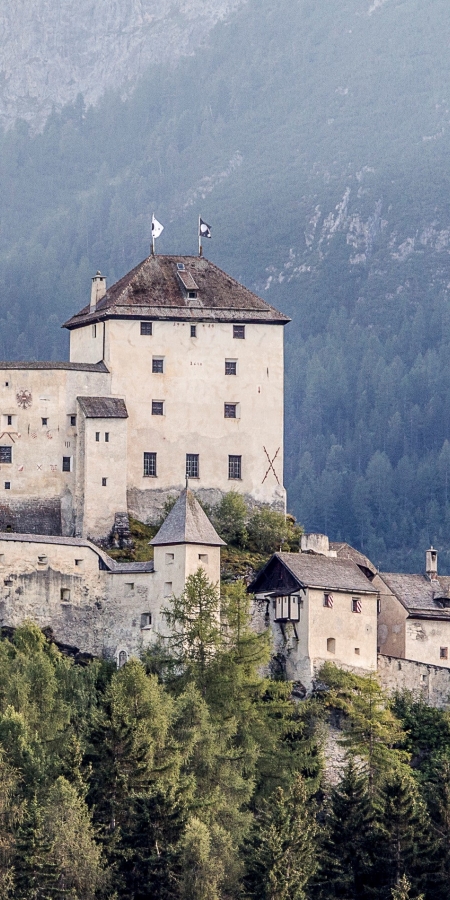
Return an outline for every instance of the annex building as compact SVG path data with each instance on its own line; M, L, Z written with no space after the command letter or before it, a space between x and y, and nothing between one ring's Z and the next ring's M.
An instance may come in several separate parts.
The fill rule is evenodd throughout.
M232 488L242 493L249 505L266 504L284 511L283 460L283 330L289 319L203 257L151 255L109 289L100 272L92 280L90 302L64 324L70 333L70 362L0 362L0 532L101 539L124 526L128 513L145 522L156 522L168 496L178 495L187 481L196 495L212 504Z

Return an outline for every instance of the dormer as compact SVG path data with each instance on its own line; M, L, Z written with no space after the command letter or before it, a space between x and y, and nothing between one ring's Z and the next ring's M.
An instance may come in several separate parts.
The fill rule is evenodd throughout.
M199 288L191 273L187 270L185 264L179 262L177 265L177 275L180 283L186 300L193 300L198 299Z

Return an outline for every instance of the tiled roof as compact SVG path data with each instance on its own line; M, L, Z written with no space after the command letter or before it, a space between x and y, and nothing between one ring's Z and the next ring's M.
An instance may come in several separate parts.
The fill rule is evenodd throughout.
M154 573L154 563L152 559L148 561L140 562L115 562L113 570L114 574L125 574Z
M447 600L449 596L450 577L441 575L436 581L431 581L423 575L416 574L386 573L382 572L380 576L411 616L418 615L427 617L450 618L450 609L443 608L443 601Z
M95 311L91 312L89 304L66 322L65 327L72 329L92 322L110 318L133 318L200 321L250 322L280 324L286 324L290 319L203 257L154 255L147 258L110 288L97 304ZM197 298L189 298L188 285L196 286ZM180 272L176 265L184 264L184 270Z
M93 364L89 363L73 362L34 361L30 362L24 361L0 361L0 369L11 370L67 370L106 373L110 372L103 361Z
M276 555L290 571L299 582L305 586L354 592L367 592L376 593L374 587L352 560L325 557L318 554L302 553L285 553L281 552Z
M221 539L190 489L184 489L156 535L150 543L155 546L160 545L183 544L199 544L213 546L225 546L225 542Z
M128 418L125 402L122 398L106 397L76 397L82 410L87 418Z
M363 554L345 542L330 542L329 544L330 550L336 551L338 559L351 559L359 566L365 568L373 575L377 574L377 569L369 559Z

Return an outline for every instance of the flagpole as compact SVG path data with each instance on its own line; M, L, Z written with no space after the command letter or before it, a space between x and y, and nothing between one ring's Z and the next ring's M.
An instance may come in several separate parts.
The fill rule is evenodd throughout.
M201 229L201 218L199 214L198 230L199 242L199 257L203 256L202 255L202 248Z

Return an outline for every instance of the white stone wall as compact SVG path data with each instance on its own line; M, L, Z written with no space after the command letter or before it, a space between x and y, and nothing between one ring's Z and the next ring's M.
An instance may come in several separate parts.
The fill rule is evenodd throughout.
M422 700L429 705L439 708L450 708L450 668L426 664L408 659L401 659L378 654L378 674L382 687L390 694L405 690L411 693L418 700Z
M419 661L431 665L450 668L450 622L437 619L410 618L406 619L405 628L405 655L406 659ZM447 651L447 659L440 657L441 648Z
M283 464L283 326L246 323L244 340L234 339L232 323L197 323L197 337L190 337L190 322L154 321L152 336L141 335L139 320L107 320L105 339L105 361L112 375L112 393L125 399L129 416L128 427L132 436L128 448L128 501L130 512L139 519L149 521L156 519L167 496L178 492L185 486L185 453L199 453L200 477L190 482L190 487L202 497L215 502L224 491L238 490L251 501L271 504L284 510ZM71 331L71 361L92 359L94 338L91 325ZM143 452L157 452L157 478L143 476ZM228 455L242 455L242 480L228 479ZM238 418L224 418L224 402L238 403ZM225 359L237 359L237 376L225 375ZM152 416L152 400L164 400L164 416ZM164 358L164 374L152 373L153 357Z
M86 418L83 427L79 461L80 475L78 486L82 500L80 507L82 511L82 521L77 521L77 528L83 537L106 535L110 533L114 523L115 512L127 512L127 418ZM84 417L79 410L80 420Z

